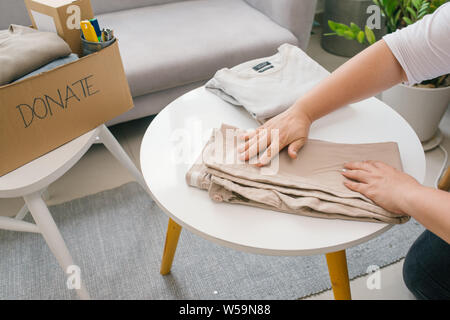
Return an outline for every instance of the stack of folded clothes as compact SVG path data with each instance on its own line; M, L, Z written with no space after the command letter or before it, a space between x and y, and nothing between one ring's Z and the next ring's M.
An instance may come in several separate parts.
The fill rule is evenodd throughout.
M278 49L278 53L272 56L249 61L229 69L224 68L216 72L215 76L205 85L206 89L212 92L231 104L244 107L260 124L289 108L295 101L328 76L329 72L312 59L299 48L289 44L283 44Z
M296 160L291 159L285 149L277 156L275 169L260 168L238 160L237 142L238 129L223 124L221 129L216 129L197 162L187 171L186 178L188 185L209 191L210 198L215 201L246 205L306 216L398 224L408 221L409 217L388 212L364 196L348 189L343 184L344 178L341 173L345 163L352 161L379 160L402 171L401 160L397 144L393 142L364 144L340 144L317 140L309 139L299 152ZM278 53L270 57L253 60L229 69L220 69L206 85L207 89L233 105L243 106L260 124L288 109L296 100L329 75L327 71L298 48L289 44L284 44L278 48Z
M223 125L221 129L216 129L204 149L200 157L187 173L186 178L188 185L209 191L210 198L217 202L226 202L251 206L305 216L400 224L409 220L409 216L396 215L383 209L364 196L348 189L343 184L344 178L341 174L344 164L350 161L361 161L367 159L382 161L400 170L402 166L397 144L393 142L364 144L340 144L310 139L300 151L296 160L291 159L285 150L280 153L277 171L273 171L269 174L264 173L264 169L236 160L239 130L231 126Z
M75 54L71 54L71 50L67 43L55 33L49 32L42 32L28 27L16 25L11 25L8 30L0 30L0 86L49 70L58 66L79 59Z

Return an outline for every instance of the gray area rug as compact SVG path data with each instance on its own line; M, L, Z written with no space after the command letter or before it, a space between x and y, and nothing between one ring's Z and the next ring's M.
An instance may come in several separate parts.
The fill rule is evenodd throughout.
M55 206L49 208L76 262L82 270L82 277L93 299L296 299L331 288L324 255L303 257L276 257L243 253L211 243L184 229L181 234L171 274L161 277L159 270L168 219L137 183L130 183L117 188ZM66 288L66 277L40 235L0 230L0 299L75 299L75 293ZM405 256L410 246L424 229L415 220L396 226L382 235L366 243L347 250L349 274L352 279L366 273L370 265L384 266L397 261Z

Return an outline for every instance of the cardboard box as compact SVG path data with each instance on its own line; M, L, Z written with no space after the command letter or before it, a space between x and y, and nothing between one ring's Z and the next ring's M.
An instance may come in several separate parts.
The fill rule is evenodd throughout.
M25 0L28 12L34 28L43 31L55 32L68 43L73 52L81 55L80 25L80 21L94 18L90 0Z
M121 59L117 40L112 45L100 51L84 57L78 60L24 80L0 87L0 176L9 172L70 141L127 111L133 107L133 102Z

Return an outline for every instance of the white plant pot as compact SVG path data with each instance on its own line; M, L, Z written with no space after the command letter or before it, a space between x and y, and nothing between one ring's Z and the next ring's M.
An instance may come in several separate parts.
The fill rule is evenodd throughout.
M390 106L400 114L411 126L415 131L421 142L423 142L433 138L438 129L439 124L450 102L450 87L438 88L422 88L407 86L403 84L399 84L381 93L381 100Z

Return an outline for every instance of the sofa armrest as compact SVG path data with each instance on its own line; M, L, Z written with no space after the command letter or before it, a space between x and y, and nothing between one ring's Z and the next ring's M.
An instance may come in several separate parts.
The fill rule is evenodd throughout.
M297 38L299 42L299 47L304 50L305 50L308 45L316 8L316 0L244 0L250 5L263 13L273 20L273 21L291 31Z

